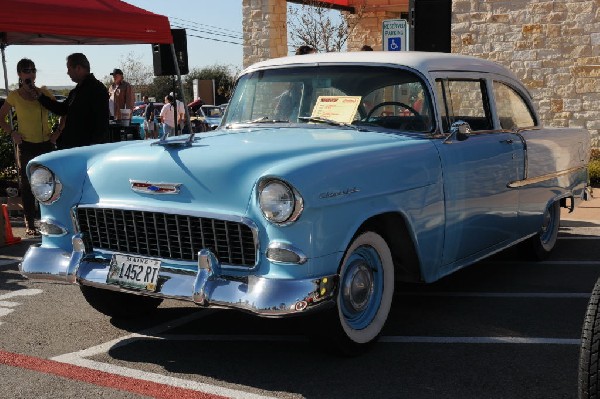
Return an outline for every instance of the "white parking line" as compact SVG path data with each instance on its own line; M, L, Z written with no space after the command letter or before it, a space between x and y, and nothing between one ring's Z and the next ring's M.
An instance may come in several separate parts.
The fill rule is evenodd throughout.
M208 384L185 379L167 376L156 373L142 371L125 367L108 364L83 358L73 358L66 360L62 360L60 356L51 360L53 360L74 365L117 375L166 385L176 387L188 389L210 394L239 399L274 399L276 396L265 396Z
M573 266L600 266L600 260L588 261L580 261L564 260L548 261L532 262L522 261L514 260L516 261L502 260L482 260L481 263L483 264L496 265L513 265L538 266L558 265Z
M205 317L215 312L215 310L202 310L176 320L170 321L146 330L140 333L135 333L83 350L53 357L51 360L88 368L109 373L177 387L195 390L206 393L241 399L263 399L275 397L265 396L189 380L123 367L86 359L88 357L106 353L111 349L125 345L141 339L171 339L166 337L160 337L156 335L168 330Z
M579 236L571 237L573 236L565 237L558 236L557 239L562 240L600 240L600 237L596 236Z
M531 293L516 292L514 293L507 292L397 292L393 295L404 296L417 296L424 297L422 296L443 297L479 297L502 298L590 298L591 293Z
M430 343L453 344L526 344L530 345L537 344L547 345L551 344L558 345L580 345L580 339L543 338L535 337L435 337L413 336L385 336L380 338L380 342L391 343Z
M0 296L0 300L14 298L14 297L23 296L30 296L37 295L43 292L43 290L39 289L21 289L19 290L14 291L1 295Z

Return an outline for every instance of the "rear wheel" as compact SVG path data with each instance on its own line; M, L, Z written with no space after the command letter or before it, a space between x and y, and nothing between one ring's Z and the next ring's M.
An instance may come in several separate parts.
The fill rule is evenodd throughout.
M544 213L540 231L534 236L525 241L523 248L527 257L536 260L543 260L547 258L554 247L556 243L560 222L560 204L558 200L548 206Z
M361 353L377 340L384 326L390 311L394 289L394 268L391 253L387 243L380 235L374 232L365 232L357 237L351 244L346 252L340 271L340 283L336 300L336 306L334 310L321 315L319 322L313 327L321 341L325 343L328 348L340 354L351 356L357 355Z
M102 313L111 317L118 318L132 318L141 317L149 314L156 310L161 303L162 299L114 291L83 285L79 287L85 299L93 308Z

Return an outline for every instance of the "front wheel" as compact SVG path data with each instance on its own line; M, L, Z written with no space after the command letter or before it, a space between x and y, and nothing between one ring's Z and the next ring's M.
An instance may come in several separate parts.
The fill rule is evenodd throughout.
M360 354L376 341L384 326L390 311L394 290L394 269L391 252L387 243L380 235L374 232L365 232L354 239L345 254L340 271L340 277L335 309L322 315L321 321L315 326L331 349L340 354L351 356Z
M162 299L114 291L88 286L81 285L80 289L86 301L96 310L108 316L116 318L135 318L144 316L153 312L162 303Z
M525 241L523 249L525 252L526 257L535 260L543 260L547 258L554 247L556 243L560 224L560 204L558 200L548 206L544 213L542 221L542 225L539 232L534 236Z

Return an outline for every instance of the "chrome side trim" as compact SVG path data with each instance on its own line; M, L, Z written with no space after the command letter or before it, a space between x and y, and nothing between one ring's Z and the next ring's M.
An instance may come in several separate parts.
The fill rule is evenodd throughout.
M516 181L508 183L507 187L512 188L517 188L553 179L562 176L574 173L586 169L585 165L584 166L576 167L565 170L552 173L532 178L527 178L523 180Z
M587 185L586 186L582 193L582 200L587 201L592 200L590 199L594 198L593 191L592 187Z

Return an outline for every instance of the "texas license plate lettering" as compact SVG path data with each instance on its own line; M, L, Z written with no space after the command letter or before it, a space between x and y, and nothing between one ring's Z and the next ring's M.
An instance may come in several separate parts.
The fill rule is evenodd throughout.
M109 273L107 277L107 283L112 284L116 284L129 287L153 291L155 291L161 262L159 260L119 254L114 254L111 261Z

